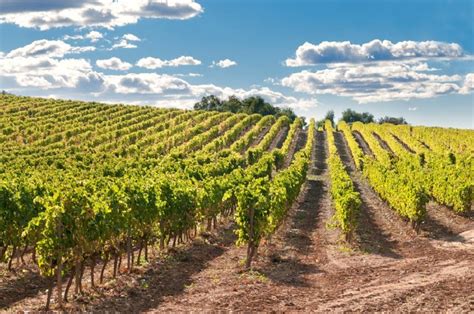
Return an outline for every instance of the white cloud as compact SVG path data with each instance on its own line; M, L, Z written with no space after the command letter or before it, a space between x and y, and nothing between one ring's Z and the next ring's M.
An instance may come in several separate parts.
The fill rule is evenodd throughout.
M64 27L69 26L84 27L85 24L89 27L97 27L114 28L114 27L137 23L139 19L143 19L147 18L154 19L160 18L171 19L189 19L203 12L201 5L191 0L169 0L163 1L137 0L131 1L91 0L78 1L52 0L45 1L31 0L2 0L2 10L0 14L0 23L8 23L15 24L22 27L35 28L45 30L57 27Z
M141 41L141 39L135 35L133 34L128 33L128 34L123 35L122 38L129 41Z
M101 68L106 69L114 70L125 71L131 68L132 64L125 62L120 59L116 57L113 57L109 59L98 60L96 61L96 65Z
M238 65L236 64L238 63L234 61L229 59L222 59L224 60L214 61L213 60L211 67L215 67L226 68L234 66Z
M192 73L172 75L152 73L105 74L94 69L89 60L82 58L69 58L68 54L72 54L82 51L84 47L74 47L61 41L49 41L41 40L6 53L0 53L0 80L4 89L23 94L42 96L54 95L60 97L96 100L114 101L145 104L149 103L161 106L190 107L203 96L214 94L222 98L226 98L232 95L242 98L257 95L278 106L304 109L317 105L317 101L313 98L299 99L265 87L256 86L248 89L219 86L212 84L192 84L183 78L188 77L199 77L203 74ZM171 60L163 60L155 58L147 58L139 60L138 64L154 68L166 66L199 65L201 61L189 56L182 56ZM133 65L116 57L108 59L97 60L96 65L100 68L125 71L130 69Z
M103 83L103 78L101 74L93 71L89 61L82 59L55 59L44 56L36 57L23 57L4 58L0 58L0 78L1 78L13 83L12 87L34 87L44 89L67 88L90 88L95 89L95 86L99 86Z
M137 45L129 43L126 39L121 39L121 40L113 45L109 50L120 49L118 48L131 49L137 48Z
M19 57L37 57L41 56L56 57L62 57L67 54L85 52L90 51L94 51L96 47L89 46L85 46L77 47L69 45L69 44L59 40L51 40L42 39L33 42L25 46L10 51L7 55L8 58Z
M96 42L101 39L103 38L103 34L97 31L92 31L85 35L85 39L86 38L91 40L91 42Z
M292 67L331 63L352 63L376 61L391 60L403 60L417 58L458 58L465 55L461 46L455 43L449 43L434 41L424 41L420 42L412 41L404 41L393 43L387 40L382 40L377 39L361 45L352 43L348 41L338 42L332 42L324 41L316 45L306 42L297 48L295 58L290 58L285 61L286 65Z
M460 93L463 94L468 94L473 92L474 90L474 73L470 73L466 75L464 81L462 88L460 89Z
M155 69L165 67L175 67L191 65L200 65L201 61L190 56L181 56L171 60L162 60L158 58L148 57L140 59L136 64L137 66L148 69Z
M164 75L153 73L130 73L125 75L111 75L107 76L107 81L108 89L116 93L127 94L152 94L159 95L170 94L174 95L179 94L190 94L190 85L185 81L179 78L174 77L170 75Z
M416 107L409 107L408 110L411 111L417 111L418 108Z
M84 39L84 36L82 35L64 35L63 38L65 40L80 40Z
M399 100L407 100L417 98L430 98L445 94L456 93L460 91L459 83L463 80L460 75L439 75L426 73L422 71L415 71L420 66L415 63L404 63L398 62L380 62L369 64L341 64L330 66L329 68L312 72L307 70L292 74L282 80L282 85L292 88L296 91L312 95L321 94L329 94L350 97L361 103L377 102Z
M89 61L82 58L78 59L70 58L63 59L64 56L94 50L94 47L75 47L59 40L37 40L25 46L15 49L4 55L0 56L0 76L2 83L6 84L8 88L20 88L29 87L45 89L64 88L79 88L82 90L94 90L102 84L103 79L101 74L93 71Z
M175 76L180 77L203 77L203 74L197 73L188 73L186 74L175 74Z
M160 103L165 106L184 107L188 108L202 97L211 94L215 95L221 98L227 98L233 95L241 99L252 96L261 96L266 100L277 106L305 110L315 107L318 103L315 98L307 98L299 99L265 87L247 89L237 88L223 87L212 84L191 84L183 79L178 77L166 74L148 73L130 73L123 75L103 75L104 85L103 91L97 94L100 98L121 101L129 100L129 102L147 103L151 101L156 104Z
M81 40L88 39L92 42L94 43L103 38L103 34L97 31L90 31L90 32L84 35L76 34L78 35L64 35L63 38L65 40Z

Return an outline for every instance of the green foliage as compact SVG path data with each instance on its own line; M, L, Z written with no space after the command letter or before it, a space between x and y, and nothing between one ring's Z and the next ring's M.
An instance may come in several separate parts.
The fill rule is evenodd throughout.
M445 152L439 153L431 151L419 143L418 140L409 135L412 128L387 124L381 125L371 125L365 126L382 138L399 159L410 165L412 178L411 182L418 182L423 187L426 194L433 198L438 202L453 208L457 212L465 212L470 210L472 199L473 184L472 171L472 158L470 154L455 154L451 152ZM408 149L400 143L401 140L405 141L405 145L413 147ZM395 130L398 136L398 140L394 137Z
M346 237L346 239L351 239L353 234L357 227L359 214L361 205L361 201L359 193L355 191L354 185L349 175L346 170L344 165L338 154L333 132L334 132L331 120L326 120L325 127L327 134L329 155L328 158L328 162L331 185L331 196L334 203L335 211L334 219L337 225L342 231Z
M381 118L376 121L380 124L388 123L396 125L404 125L408 124L406 120L402 117L392 117L386 116Z
M237 171L233 192L237 201L236 221L237 227L238 243L248 243L250 248L257 248L261 239L271 234L280 224L286 215L287 211L298 195L305 180L313 146L315 122L311 120L308 131L308 139L305 147L296 153L289 167L280 171L272 178L272 174L280 157L282 152L272 153L264 153L260 159L244 171ZM247 261L251 260L253 249L248 250ZM295 125L294 130L299 126ZM253 156L253 153L248 155Z
M364 123L370 123L374 122L374 116L371 114L367 112L359 113L351 109L348 109L342 112L342 114L341 121L345 121L347 123L361 122Z
M259 114L263 116L270 115L277 117L285 116L291 120L289 121L294 121L297 117L291 108L280 108L273 106L265 101L261 96L252 96L241 100L235 96L231 96L226 100L221 100L217 97L213 95L209 95L204 97L194 105L194 109L199 110L219 111L236 113Z

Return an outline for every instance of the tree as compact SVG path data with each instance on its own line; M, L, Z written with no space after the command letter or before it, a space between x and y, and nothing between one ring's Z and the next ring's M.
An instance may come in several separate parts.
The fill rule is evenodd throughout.
M331 111L328 111L323 119L316 122L317 127L318 129L324 127L325 121L327 120L331 121L331 122L334 127L334 117L335 115L333 110L329 110Z
M222 100L214 95L210 95L204 97L194 105L194 109L199 110L218 111L222 111L235 113L260 114L264 116L267 115L273 115L277 117L283 116L287 116L291 122L295 120L297 116L291 108L279 108L267 103L261 96L252 96L241 100L237 97L233 95L226 100Z
M223 111L227 111L235 113L239 112L243 105L241 100L239 99L234 95L233 95L229 97L228 100L223 102Z
M297 117L297 116L293 111L291 108L282 108L281 110L280 108L280 112L277 116L279 117L280 116L286 115L292 121L294 121ZM303 119L303 123L304 125L304 121Z
M277 108L265 102L265 101L262 97L258 96L252 96L248 98L247 98L242 101L244 108L244 112L249 114L256 113L263 115L276 115L277 113Z
M351 123L359 121L363 123L372 123L376 120L374 120L374 116L368 112L359 113L351 109L347 109L342 113L342 117L341 120L346 122L347 123Z
M398 117L392 117L386 116L384 117L379 119L378 122L379 124L388 123L389 123L397 125L401 125L408 124L406 120L402 117L396 118Z
M202 97L201 101L196 103L194 106L194 109L199 110L217 111L221 111L223 103L222 102L217 96L213 95L209 95L209 96Z
M325 116L324 120L328 120L332 122L333 126L334 124L334 112L335 111L331 110L327 112Z

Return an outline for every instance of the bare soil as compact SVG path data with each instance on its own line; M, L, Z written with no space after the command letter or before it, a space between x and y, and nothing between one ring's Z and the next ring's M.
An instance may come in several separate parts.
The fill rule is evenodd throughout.
M379 143L381 147L387 151L392 155L396 155L391 148L386 142L385 140L380 137L380 135L375 132L372 132L373 135Z
M260 133L258 135L252 142L250 145L250 147L254 147L255 146L259 144L257 143L260 143L271 127L271 125L262 129Z
M224 223L216 233L209 233L167 254L154 257L150 263L136 268L133 274L120 276L114 282L110 279L96 290L74 300L66 305L66 309L99 312L151 312L252 311L357 312L436 312L467 313L474 311L474 223L472 218L458 216L450 210L430 202L428 209L428 220L418 235L382 201L355 168L343 135L335 133L337 147L363 201L360 224L353 244L349 245L342 241L339 232L331 227L332 208L328 180L326 136L323 132L317 132L311 167L305 184L297 200L290 210L287 218L272 238L261 245L252 272L242 271L246 248L235 246L232 223ZM2 277L0 284L0 305L3 311L40 310L44 304L45 294L42 286L22 288L22 284L28 280L17 274L10 278ZM11 291L18 292L16 297Z
M281 148L284 142L289 129L288 127L285 127L281 129L280 130L273 140L268 149L270 151L276 148Z
M416 152L411 148L403 141L397 136L395 134L391 133L391 134L398 143L403 146L406 150L412 154L416 154Z
M285 157L284 164L283 168L288 168L291 163L293 159L294 154L298 151L303 148L306 142L307 136L307 132L302 130L297 130L297 131L290 145L288 153Z
M365 155L368 155L373 157L374 155L368 144L363 137L358 131L353 131L352 134L353 134L356 141L361 148Z

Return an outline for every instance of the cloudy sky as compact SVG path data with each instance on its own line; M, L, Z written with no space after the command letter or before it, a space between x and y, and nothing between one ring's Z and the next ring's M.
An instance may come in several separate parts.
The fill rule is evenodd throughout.
M320 118L330 108L338 114L346 108L372 112L377 118L384 115L403 116L413 124L474 128L474 1L400 1L220 0L47 0L0 0L0 88L15 94L189 108L204 95L213 94L222 97L260 95L275 105L292 107L299 115Z

